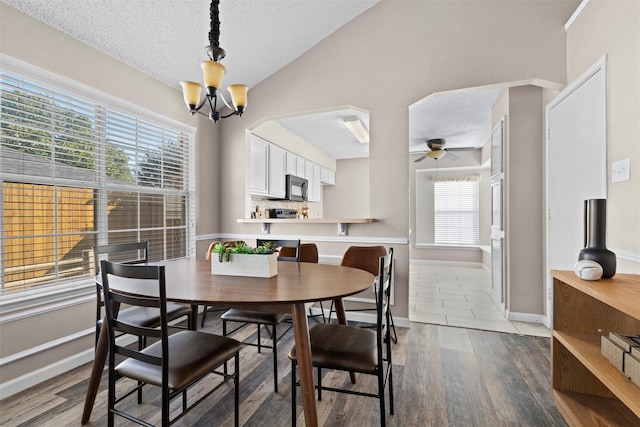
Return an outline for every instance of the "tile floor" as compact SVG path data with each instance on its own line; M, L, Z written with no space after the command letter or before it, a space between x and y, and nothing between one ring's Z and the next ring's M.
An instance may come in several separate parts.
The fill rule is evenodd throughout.
M469 266L417 260L411 260L410 267L409 317L411 321L418 322L527 335L550 337L550 331L544 325L524 322L516 322L507 320L491 298L491 276L489 271L480 266Z

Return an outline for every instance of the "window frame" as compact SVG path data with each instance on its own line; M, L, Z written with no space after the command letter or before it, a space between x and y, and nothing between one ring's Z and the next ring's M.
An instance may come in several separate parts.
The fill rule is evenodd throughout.
M435 179L433 183L434 187L433 193L434 201L433 209L434 215L434 245L439 246L478 246L480 237L480 192L479 177L475 175L470 176L458 177L442 177ZM475 186L473 198L469 203L474 205L473 210L463 209L451 210L450 213L470 213L473 219L475 230L472 230L472 234L475 234L475 241L471 242L466 242L461 239L457 241L443 240L438 240L438 217L445 215L443 210L439 210L438 204L443 202L443 200L438 201L438 184L441 183L471 183ZM466 227L467 230L473 227Z
M0 70L31 82L39 84L49 89L91 101L98 108L111 109L148 123L152 123L164 128L169 128L184 136L188 145L186 156L182 159L184 167L183 190L172 191L165 189L159 191L151 187L133 185L105 184L104 176L98 177L96 172L92 181L29 175L25 174L0 172L0 182L11 182L62 186L98 190L99 195L95 201L98 217L95 222L95 235L99 244L106 243L108 231L107 212L104 208L109 190L129 191L143 195L158 193L165 195L173 194L185 197L185 244L184 253L187 258L195 253L195 148L196 128L175 120L147 110L77 82L15 59L0 53ZM36 286L11 292L0 293L0 313L8 313L12 311L61 300L84 296L90 293L95 294L95 285L92 279L84 277L53 282L40 287ZM166 233L166 205L165 201L163 216L165 220L161 229ZM0 215L0 233L4 233L4 215ZM4 270L4 258L0 253L0 269ZM3 195L0 191L0 205L4 206ZM141 231L139 224L137 230Z

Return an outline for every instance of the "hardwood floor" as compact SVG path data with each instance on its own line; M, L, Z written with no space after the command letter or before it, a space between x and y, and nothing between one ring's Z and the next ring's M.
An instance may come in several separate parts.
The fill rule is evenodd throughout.
M387 425L407 427L436 426L566 426L553 403L549 375L549 339L436 325L413 323L411 329L398 329L398 343L394 345L394 366L395 416L387 415ZM79 426L90 368L88 364L0 402L0 426ZM294 339L291 330L279 343L279 393L273 393L270 349L258 355L256 347L245 347L241 354L241 426L290 426L290 364L286 354ZM379 426L378 400L370 398L325 392L318 408L320 426ZM176 424L180 426L233 426L233 394L230 386L216 392ZM133 396L129 401L131 410L158 423L157 388L147 386L144 393L144 404L137 405ZM104 374L89 426L106 426L106 373ZM349 384L348 374L328 372L324 373L323 384ZM220 333L221 323L216 313L209 315L204 330ZM377 388L374 378L360 375L355 388ZM255 334L255 328L246 328L234 336L240 340ZM300 400L298 406L298 425L305 425ZM116 425L129 425L124 420L116 418Z

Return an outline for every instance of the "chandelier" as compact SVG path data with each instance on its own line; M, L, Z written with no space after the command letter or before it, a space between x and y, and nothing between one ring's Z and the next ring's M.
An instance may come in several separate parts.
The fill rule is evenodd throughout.
M209 58L201 64L203 72L206 91L204 100L201 95L202 87L199 83L190 81L181 81L184 100L193 116L197 113L206 117L200 110L205 104L209 104L210 112L207 117L215 123L220 119L236 115L241 116L247 103L248 86L240 84L232 84L227 88L231 96L233 107L227 102L220 90L223 77L227 69L219 62L224 58L226 53L219 45L220 26L219 15L219 0L212 0L210 8L210 20L209 45L204 49ZM233 111L229 114L222 117L217 110L218 94L227 107Z

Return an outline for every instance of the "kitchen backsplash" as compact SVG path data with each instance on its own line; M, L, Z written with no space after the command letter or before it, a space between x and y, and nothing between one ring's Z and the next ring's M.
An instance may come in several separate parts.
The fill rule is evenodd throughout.
M252 198L252 210L247 214L247 218L251 217L251 212L255 212L257 206L262 213L269 209L282 208L300 210L306 207L309 211L309 218L322 218L322 203L296 202L281 200L269 200Z

